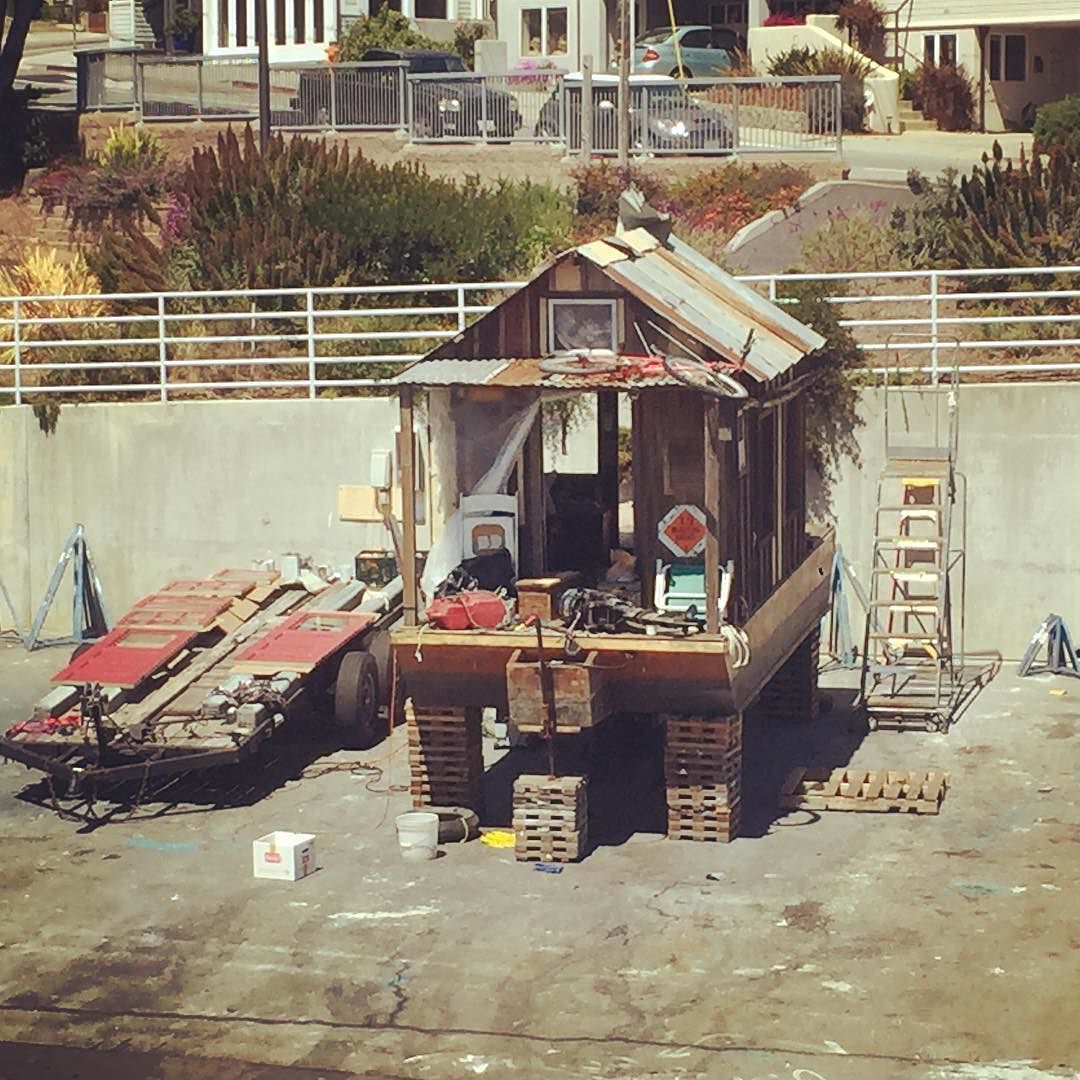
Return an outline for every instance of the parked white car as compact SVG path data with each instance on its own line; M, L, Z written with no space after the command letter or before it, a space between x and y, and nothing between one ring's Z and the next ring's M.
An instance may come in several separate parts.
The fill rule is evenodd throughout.
M649 31L638 37L634 50L633 71L678 76L680 59L683 77L722 77L738 64L737 53L739 43L737 34L728 28L697 25L676 27L674 31L669 27ZM675 44L677 40L679 48L677 58Z

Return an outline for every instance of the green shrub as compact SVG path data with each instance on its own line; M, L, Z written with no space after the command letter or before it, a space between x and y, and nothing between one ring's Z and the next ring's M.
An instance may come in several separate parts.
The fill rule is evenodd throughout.
M950 268L1069 265L1080 259L1080 151L1058 146L1045 153L1036 140L1030 160L1022 151L1018 162L1006 161L999 143L994 143L992 156L987 156L964 177L949 171L940 180L927 180L916 173L909 177L909 185L917 197L913 206L894 212L892 226L899 254L917 266Z
M915 84L917 80L916 72L910 69L904 68L899 71L899 95L902 100L913 101Z
M477 41L488 37L489 26L485 22L456 22L454 30L453 50L459 54L470 68L474 68L475 58L475 46Z
M1033 132L1044 146L1074 144L1080 141L1080 95L1066 97L1058 101L1050 102L1038 107Z
M822 372L806 393L806 433L808 457L821 478L827 501L829 488L836 478L838 468L846 458L859 466L860 458L856 432L863 424L857 413L859 389L866 381L863 355L849 329L840 325L841 309L828 301L828 288L820 282L783 282L779 299L785 301L784 308L795 318L814 329L826 339L826 344L821 350Z
M828 222L801 240L802 263L799 269L813 273L830 273L891 271L908 268L896 251L895 238L888 226L888 216L880 206L866 208L858 207L850 211L839 208L828 213Z
M437 42L417 31L410 20L400 12L384 5L373 15L361 17L353 22L344 38L339 44L336 56L338 62L357 62L367 50L372 48L393 49L429 49L445 51L446 43Z
M935 121L941 131L968 131L974 127L975 109L975 98L972 85L962 65L944 64L937 65L921 64L917 70L912 96L926 117Z
M770 59L768 67L769 74L776 76L806 76L837 75L841 76L841 118L844 131L861 133L865 128L865 78L872 69L870 62L856 54L837 49L815 50L809 47L796 46Z
M880 64L885 60L885 12L875 0L845 0L837 10L839 28L848 30L852 46L862 53Z
M197 149L175 188L172 204L162 225L162 247L154 280L185 280L191 288L270 288L498 279L530 270L552 250L566 244L571 209L565 197L547 185L505 181L487 185L474 176L460 181L430 177L419 164L377 165L343 147L311 139L274 137L264 155L249 129L240 140L232 130L218 136L216 148ZM93 263L104 282L119 283L156 260L144 243L105 235Z

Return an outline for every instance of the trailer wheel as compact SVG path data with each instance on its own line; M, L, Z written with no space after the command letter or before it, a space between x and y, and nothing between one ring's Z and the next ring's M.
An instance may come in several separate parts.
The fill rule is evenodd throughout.
M365 749L373 745L379 738L378 719L379 703L378 668L375 659L367 652L357 651L344 654L339 666L334 694L334 719L341 733L343 744L349 749Z

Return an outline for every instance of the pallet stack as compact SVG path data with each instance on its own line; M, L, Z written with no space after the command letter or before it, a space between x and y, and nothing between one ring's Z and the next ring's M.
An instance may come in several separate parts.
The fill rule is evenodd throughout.
M555 778L538 775L522 775L515 779L513 793L513 827L515 835L515 854L518 861L570 862L583 858L588 846L587 778L578 776Z
M815 721L819 716L818 672L820 661L820 625L814 629L762 690L758 700L760 707L767 719L785 721Z
M742 737L742 714L730 716L666 716L665 773L669 838L727 843L738 835L740 820L740 796Z
M410 791L414 806L460 806L479 811L482 801L483 762L482 743L482 714L479 708L438 709L426 706L417 706L409 699L405 707L409 753Z

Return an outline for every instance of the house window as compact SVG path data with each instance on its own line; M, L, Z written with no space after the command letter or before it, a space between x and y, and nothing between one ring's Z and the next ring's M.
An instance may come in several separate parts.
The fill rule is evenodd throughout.
M924 60L929 66L946 65L955 65L957 61L957 39L955 34L925 34L924 39Z
M568 51L568 27L567 8L563 7L541 7L522 9L522 29L521 56L553 56L566 55Z
M562 351L578 349L617 349L617 301L604 299L550 299L548 303L548 346L550 351Z
M1014 34L994 34L989 36L988 55L988 73L990 81L1025 81L1027 76L1027 63L1026 36Z

